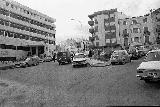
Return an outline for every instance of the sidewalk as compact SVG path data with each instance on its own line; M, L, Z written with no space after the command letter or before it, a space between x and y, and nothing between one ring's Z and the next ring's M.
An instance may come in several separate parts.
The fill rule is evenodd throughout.
M0 70L5 70L10 68L14 68L16 63L17 64L20 62L3 62L5 63L0 62Z

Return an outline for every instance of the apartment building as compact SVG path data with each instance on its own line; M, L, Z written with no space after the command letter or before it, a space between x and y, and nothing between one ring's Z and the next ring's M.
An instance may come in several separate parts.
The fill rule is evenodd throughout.
M92 35L93 36L89 38L94 44L96 46L100 46L104 47L111 46L111 47L121 43L119 35L119 26L118 21L119 19L123 19L127 17L126 15L121 12L118 12L117 9L109 9L111 10L106 10L95 12L92 14L87 16L92 20L87 22L89 23L88 24L92 27L89 30L89 31Z
M139 45L147 45L154 44L156 40L153 30L154 30L153 28L153 24L152 19L150 14L147 14L147 15L136 17L121 19L119 20L120 32L120 39L122 44L121 45L126 48L130 46Z
M157 45L158 44L160 44L160 8L159 8L155 10L151 10L151 15L153 23L153 31L156 38Z
M56 32L55 27L56 27L54 23L56 21L55 19L48 16L39 12L29 8L18 3L10 0L0 0L0 60L19 60L26 57L29 53L31 55L35 55L46 54L51 55L55 49L55 34Z

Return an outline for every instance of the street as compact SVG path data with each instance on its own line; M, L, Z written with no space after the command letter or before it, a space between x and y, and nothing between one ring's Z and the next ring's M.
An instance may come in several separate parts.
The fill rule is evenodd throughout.
M160 87L159 83L150 83L148 84L143 81L139 80L136 76L136 69L143 59L138 59L140 60L135 60L130 63L123 65L117 65L102 67L85 67L73 68L71 64L61 65L59 66L57 62L48 62L42 63L37 66L35 66L24 68L19 68L4 70L0 70L0 79L1 77L0 86L0 107L59 107L74 106L78 107L101 106L115 106L119 105L124 106L143 106L160 105Z

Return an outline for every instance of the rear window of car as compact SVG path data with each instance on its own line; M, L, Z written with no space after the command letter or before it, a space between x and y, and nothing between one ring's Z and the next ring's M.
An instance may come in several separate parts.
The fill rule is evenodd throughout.
M122 54L123 51L115 51L111 54L114 55L118 55Z
M85 58L85 55L83 54L78 54L80 55L75 55L74 58Z
M149 52L146 56L146 60L149 61L160 61L160 52Z
M61 56L66 56L66 53L64 52L60 52L56 55Z

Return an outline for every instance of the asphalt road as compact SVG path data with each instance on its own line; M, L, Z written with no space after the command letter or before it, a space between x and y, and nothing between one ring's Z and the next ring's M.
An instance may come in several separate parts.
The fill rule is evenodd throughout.
M80 107L88 107L93 106L97 107L110 106L141 106L160 105L160 83L150 83L148 84L143 81L139 80L136 76L136 69L142 61L142 59L136 60L131 62L124 65L118 65L102 67L91 67L73 68L71 64L63 65L58 66L58 63L53 62L49 62L43 63L37 66L30 67L24 68L19 68L4 70L0 70L0 106L23 107L63 107L70 106L75 107L73 106Z

